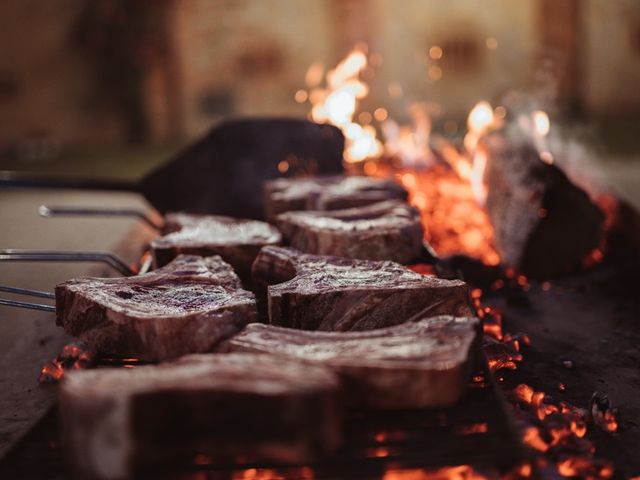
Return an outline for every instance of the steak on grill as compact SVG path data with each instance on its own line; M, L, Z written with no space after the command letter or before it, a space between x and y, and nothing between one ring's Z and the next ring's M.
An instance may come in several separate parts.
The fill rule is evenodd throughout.
M152 241L151 246L156 267L161 267L167 264L179 254L187 254L205 256L220 255L223 260L231 264L241 278L246 279L250 278L251 266L261 248L267 245L278 245L281 241L280 232L274 227L265 222L220 216L208 216L179 213L172 213L165 216L164 236Z
M279 213L296 210L332 210L358 207L382 201L393 199L405 201L409 195L401 185L390 179L380 179L362 176L327 176L323 177L299 178L282 178L265 182L265 206L267 219L273 220Z
M258 319L254 294L242 289L239 279L228 264L219 257L203 257L181 255L168 265L145 275L122 278L89 278L73 279L55 286L57 323L68 333L81 339L99 353L154 361L177 357L184 354L210 351L219 341L232 335L249 323Z
M459 318L448 316L440 316L386 328L362 332L310 332L259 324L249 324L244 330L221 345L222 349L235 352L257 352L297 359L307 363L327 366L336 372L342 379L350 401L359 406L363 405L378 408L425 408L446 406L456 403L465 391L476 355L478 323L478 318Z
M264 247L253 264L253 278L257 285L268 285L268 311L270 324L306 330L338 331L367 330L395 325L411 320L440 315L473 316L467 284L458 280L445 280L418 274L394 262L381 262L305 254L291 248L277 247Z
M197 457L230 462L239 455L249 461L256 460L301 463L333 450L339 442L340 430L337 397L340 382L330 370L283 358L248 354L202 354L183 357L174 362L131 369L102 369L73 371L65 376L60 387L60 411L66 447L78 478L135 478L150 473L193 464Z
M294 211L278 214L276 223L288 244L302 252L370 260L389 260L405 264L416 260L420 256L423 245L423 229L419 211L405 203L398 200L391 200L362 207L330 211Z

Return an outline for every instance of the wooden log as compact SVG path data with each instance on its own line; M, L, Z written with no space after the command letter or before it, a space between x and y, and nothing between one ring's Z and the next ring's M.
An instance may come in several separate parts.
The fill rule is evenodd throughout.
M574 185L564 172L555 165L543 162L534 146L528 143L509 143L502 136L494 135L485 140L479 148L486 148L488 156L487 168L484 176L487 187L486 207L495 232L495 242L503 263L532 278L549 278L575 271L583 258L598 246L603 235L604 214L591 200L585 191Z

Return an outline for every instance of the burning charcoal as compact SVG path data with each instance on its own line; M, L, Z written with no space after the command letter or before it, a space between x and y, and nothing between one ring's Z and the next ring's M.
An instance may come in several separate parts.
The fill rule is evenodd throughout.
M253 279L256 284L268 285L269 321L275 325L306 330L345 331L359 331L396 325L407 321L440 315L473 316L467 285L461 281L440 279L421 275L393 262L379 262L304 254L291 248L264 247L253 264Z
M265 202L267 219L273 220L280 213L297 210L337 210L363 206L382 201L395 199L405 201L409 195L396 181L360 176L328 176L326 177L300 178L283 178L265 182Z
M491 136L484 145L488 150L490 159L485 176L488 189L486 207L495 231L495 241L504 264L515 268L531 278L548 278L572 271L580 265L582 259L599 245L602 237L604 216L601 210L593 204L586 193L571 182L561 169L541 161L538 152L530 144L510 145L502 137Z
M355 405L382 408L418 408L439 407L456 403L465 390L468 383L474 358L479 322L477 318L460 318L441 316L365 332L309 332L260 324L251 324L224 344L222 348L232 351L274 354L328 367L340 376L348 392L348 397Z
M563 362L562 363L564 368L569 369L574 369L575 367L575 363L571 360L563 360Z
M60 414L69 458L78 478L144 478L152 471L156 474L164 469L186 467L197 458L207 457L220 462L233 462L239 455L247 461L270 461L290 463L308 462L334 449L339 441L338 380L329 369L273 356L244 354L203 354L187 356L171 363L127 369L101 369L70 372L60 385Z
M276 228L264 222L249 220L236 219L228 217L193 215L181 213L173 213L166 216L164 231L165 235L151 243L152 250L156 267L161 267L167 264L179 254L185 254L205 256L220 255L224 261L230 264L242 279L250 278L251 266L262 247L268 245L278 245L281 241L281 236Z
M290 246L306 253L372 260L389 260L405 264L417 260L423 248L423 230L419 211L403 202L395 200L362 207L330 211L293 211L278 215L276 223Z
M84 278L70 280L56 286L56 308L57 322L69 334L80 338L99 353L152 361L174 358L189 353L209 352L217 343L240 330L248 323L257 320L256 302L252 293L241 289L240 281L229 265L216 256L206 258L182 255L168 265L149 274L122 278Z
M93 365L95 358L95 353L92 349L82 342L75 342L64 346L60 354L45 364L42 369L39 378L39 383L54 383L59 381L67 371L87 368Z
M606 432L612 433L618 430L617 413L617 409L614 409L607 395L596 391L591 397L590 408L591 417L594 423L600 428Z

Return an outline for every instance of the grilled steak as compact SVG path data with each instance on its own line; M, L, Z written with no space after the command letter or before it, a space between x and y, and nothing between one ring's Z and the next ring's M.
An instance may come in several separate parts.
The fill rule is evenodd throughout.
M409 321L437 315L472 316L467 285L460 280L446 280L421 275L393 262L380 262L304 254L293 249L280 247L264 247L253 264L253 279L257 284L268 285L268 311L270 324L307 330L341 331L364 330L386 327Z
M173 213L166 216L164 229L165 235L151 243L152 250L156 267L164 266L181 253L204 256L220 255L223 260L231 264L241 278L245 279L250 277L251 265L261 248L267 245L276 245L280 243L282 237L276 228L264 222L252 220L235 219L230 217L193 215L181 213Z
M374 178L362 176L328 176L308 178L282 178L265 182L265 204L267 219L273 220L279 213L296 210L332 210L358 207L386 200L395 199L403 201L407 199L407 193L402 186L392 180Z
M277 216L277 225L289 245L303 252L317 254L372 260L390 260L402 263L409 263L416 260L420 255L423 243L423 231L420 214L416 209L398 200L392 200L362 207L331 211L295 211L283 213Z
M352 401L356 404L380 408L423 408L450 405L458 401L466 388L474 359L477 333L479 322L477 318L458 318L447 316L441 316L365 332L309 332L260 324L250 324L241 332L226 342L221 347L228 351L268 353L297 359L309 363L327 366L340 375Z
M172 363L128 369L101 369L69 372L60 386L60 410L65 441L73 465L79 478L137 478L145 472L154 472L188 465L203 456L219 461L232 461L238 454L249 461L306 462L335 448L339 440L339 415L336 398L339 382L331 370L282 358L247 354L208 354L183 357Z
M91 278L75 279L59 284L56 288L56 307L57 323L69 334L79 337L100 353L128 357L136 357L146 360L163 360L190 353L207 352L221 340L237 332L248 323L257 320L256 304L253 294L241 288L240 281L230 266L218 257L203 257L181 255L167 266L145 275L125 278Z

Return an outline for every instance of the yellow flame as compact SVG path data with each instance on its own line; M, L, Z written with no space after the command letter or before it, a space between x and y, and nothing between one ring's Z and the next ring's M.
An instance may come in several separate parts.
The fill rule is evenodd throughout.
M354 50L332 70L326 73L327 88L315 88L309 95L309 99L312 104L311 117L315 122L328 122L341 129L346 138L345 160L349 162L359 162L375 156L379 156L382 152L382 145L376 137L375 129L370 126L361 126L353 121L359 100L367 96L369 92L369 86L359 79L360 72L367 67L367 58L363 50ZM311 66L307 73L307 85L315 81L320 67Z

